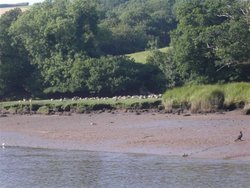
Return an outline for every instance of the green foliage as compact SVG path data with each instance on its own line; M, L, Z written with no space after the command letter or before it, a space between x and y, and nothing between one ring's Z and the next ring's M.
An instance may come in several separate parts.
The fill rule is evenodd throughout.
M54 92L66 93L71 91L73 92L70 87L71 83L70 82L71 77L71 73L70 71L73 65L74 61L70 58L64 59L62 54L54 54L51 58L47 59L45 59L43 63L46 68L46 72L43 72L44 83L45 83L47 87L45 90L48 94L49 91Z
M66 0L55 0L53 1L46 1L43 3L35 5L15 22L12 27L12 32L15 36L16 42L20 42L24 44L25 47L34 60L34 63L38 63L40 67L43 67L42 62L44 59L49 58L58 53L65 57L69 56L75 53L82 52L86 53L90 55L94 55L95 42L95 38L97 31L97 21L98 19L94 4L87 1L81 1L77 0L70 2Z
M106 9L106 13L100 25L103 30L110 30L111 32L108 38L101 44L101 48L105 53L114 55L118 55L131 53L137 51L141 51L146 48L151 47L150 43L151 44L155 42L155 47L161 47L166 46L170 43L169 31L176 28L176 23L175 18L172 12L172 8L175 1L173 0L147 0L143 1L137 0L131 0L124 3L119 3L119 6L110 7L110 9Z
M120 56L114 57L110 56L98 58L90 58L86 56L82 56L75 56L74 60L70 59L64 63L65 67L59 66L63 61L54 60L50 65L54 63L59 65L57 66L52 66L47 74L46 81L48 87L44 90L48 94L55 94L56 96L67 93L70 95L76 94L80 96L96 95L101 96L109 96L150 92L154 93L163 91L165 88L165 80L161 71L155 65L148 65L138 64L124 56ZM54 56L55 59L58 56Z
M36 89L39 93L39 83L37 80L40 74L34 74L36 71L35 67L31 65L29 61L27 52L22 44L14 44L13 37L10 33L10 28L13 23L22 15L21 9L17 8L9 11L4 14L0 17L0 98L5 97L13 98L18 95L22 95L29 94ZM32 85L36 82L36 86ZM32 83L30 82L32 79Z
M98 55L98 51L96 47L97 23L98 19L94 4L87 1L80 1L76 0L71 2L64 0L62 1L57 0L53 1L46 1L43 3L35 5L19 17L17 21L13 23L10 30L16 44L21 43L27 51L30 58L30 62L38 68L43 78L43 84L46 86L55 86L63 92L67 91L69 87L68 78L69 80L69 70L76 54L86 54L89 56L94 56Z
M0 98L3 99L35 96L44 97L55 96L59 97L66 96L88 96L92 95L105 96L146 93L157 93L169 88L187 83L225 83L235 81L250 81L250 61L249 0L242 1L234 0L215 0L212 4L210 0L195 1L175 0L96 0L92 1L84 0L47 0L42 3L34 5L24 12L19 9L14 9L0 16ZM150 50L143 53L129 54L130 59L125 57L112 57L107 54L115 55L126 54L146 49ZM159 47L167 46L170 42L170 46L166 52L155 50ZM61 111L63 106L50 107ZM142 65L134 62L142 62L147 64Z
M161 91L164 87L165 81L160 70L156 67L151 65L136 64L135 62L124 56L118 57L107 56L109 57L102 57L98 59L88 59L81 61L80 60L75 62L70 73L75 76L72 79L71 83L74 87L74 91L80 91L84 92L83 88L85 88L85 92L89 92L94 95L111 96L118 94L129 94L138 93L145 89L148 92L157 92Z
M154 50L151 54L151 55L147 57L147 63L156 66L164 73L164 77L166 78L167 86L169 88L173 88L171 87L182 85L182 81L181 81L179 73L176 65L173 60L173 53L171 48L169 48L168 51L164 52L159 50Z
M7 31L3 30L3 48L10 44L16 49L18 62L13 59L13 49L8 50L11 63L15 65L16 69L12 70L8 63L0 70L7 75L4 79L0 79L0 86L4 95L8 92L7 87L11 90L15 87L15 93L18 87L25 85L24 90L36 95L43 90L45 94L65 95L79 95L86 96L90 94L97 95L101 95L128 94L144 92L158 92L164 90L164 78L161 78L161 72L156 67L147 65L137 65L130 60L123 57L99 57L104 54L98 48L113 36L111 29L98 26L100 12L105 6L105 2L75 0L71 1L65 0L61 1L57 0L51 0L33 6L27 11L21 14L20 9L7 26ZM114 50L126 48L131 52L135 51L134 44L139 43L142 36L141 50L145 48L147 41L143 39L146 37L145 26L141 24L145 16L143 10L138 6L142 3L136 2L129 2L127 6L124 1L116 1L113 6L123 5L131 8L133 3L138 5L127 14L119 9L120 13L121 22L124 27L112 27L117 31L115 37L118 37L116 42L111 41ZM9 84L5 84L6 81L13 80L13 87ZM26 64L20 64L21 59ZM14 76L11 79L7 76ZM8 68L11 72L6 71ZM137 20L133 20L136 16ZM9 35L8 39L5 35ZM152 75L145 75L153 73Z
M219 80L228 81L239 80L246 80L245 76L241 77L242 68L241 64L249 64L250 54L250 46L248 45L250 41L250 33L247 26L247 21L244 14L241 10L245 9L245 4L249 1L225 0L222 1L218 0L212 2L208 0L203 0L187 1L179 0L176 4L176 16L179 22L177 29L172 34L173 59L181 76L184 81L194 81L197 83L208 83L215 82ZM236 78L234 72L238 73Z

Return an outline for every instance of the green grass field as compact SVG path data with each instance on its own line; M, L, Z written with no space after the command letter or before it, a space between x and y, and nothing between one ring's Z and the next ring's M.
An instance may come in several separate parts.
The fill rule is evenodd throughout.
M148 56L153 52L151 51L147 50L149 51L136 52L136 53L127 54L126 56L127 56L135 60L135 62L142 63L144 63L142 64L146 63L146 60ZM168 52L166 51L170 48L168 47L163 48L159 49L161 52Z

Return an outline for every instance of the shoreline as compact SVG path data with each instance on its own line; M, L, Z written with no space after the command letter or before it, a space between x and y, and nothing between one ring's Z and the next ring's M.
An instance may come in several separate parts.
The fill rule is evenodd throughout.
M125 113L119 112L112 114L108 113L94 114L74 114L70 116L65 116L51 115L47 116L43 115L13 115L5 117L0 117L0 141L5 143L6 147L11 146L32 147L36 148L55 149L84 150L91 151L129 153L151 154L210 159L222 159L245 160L250 161L250 126L249 124L250 116L243 115L238 111L234 111L221 114L213 114L201 115L193 114L189 116L166 114L143 113L139 115L132 113ZM235 142L240 130L243 131L243 141Z

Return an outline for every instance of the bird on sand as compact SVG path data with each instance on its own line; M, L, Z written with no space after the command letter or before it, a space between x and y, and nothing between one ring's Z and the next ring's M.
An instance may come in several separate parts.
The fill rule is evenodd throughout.
M240 134L235 141L244 141L242 139L243 135L242 131L240 131Z

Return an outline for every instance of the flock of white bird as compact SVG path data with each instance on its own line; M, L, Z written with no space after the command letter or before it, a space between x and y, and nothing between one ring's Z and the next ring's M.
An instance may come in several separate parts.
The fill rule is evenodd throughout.
M83 97L78 97L76 96L70 99L71 98L65 98L55 99L51 98L50 101L58 100L60 101L73 100L71 101L80 100L99 100L97 101L102 100L113 100L117 101L118 100L135 99L158 99L162 98L162 94L152 94L148 95L135 95L129 96L131 95L123 96L106 97L87 97L81 98ZM31 104L32 100L33 99L27 99L23 98L25 99L17 101L20 103L23 102L30 102Z
M118 100L135 99L158 99L162 98L162 94L152 94L150 95L137 95L129 96L131 95L126 96L122 96L106 97L87 97L83 98L79 97L74 97L70 99L72 100L111 100L111 99L116 101ZM69 98L60 98L59 100L61 101L70 100ZM51 99L52 102L55 99Z
M158 99L162 98L162 94L151 94L149 95L137 95L129 96L131 95L123 96L106 97L84 97L86 98L78 97L76 96L70 99L71 98L64 98L56 99L60 101L73 100L71 101L80 100L109 100L111 99L116 101L118 100L135 99ZM25 99L17 101L20 103L23 102L32 102L32 99L27 99L23 98ZM50 100L52 101L57 100L52 98Z

